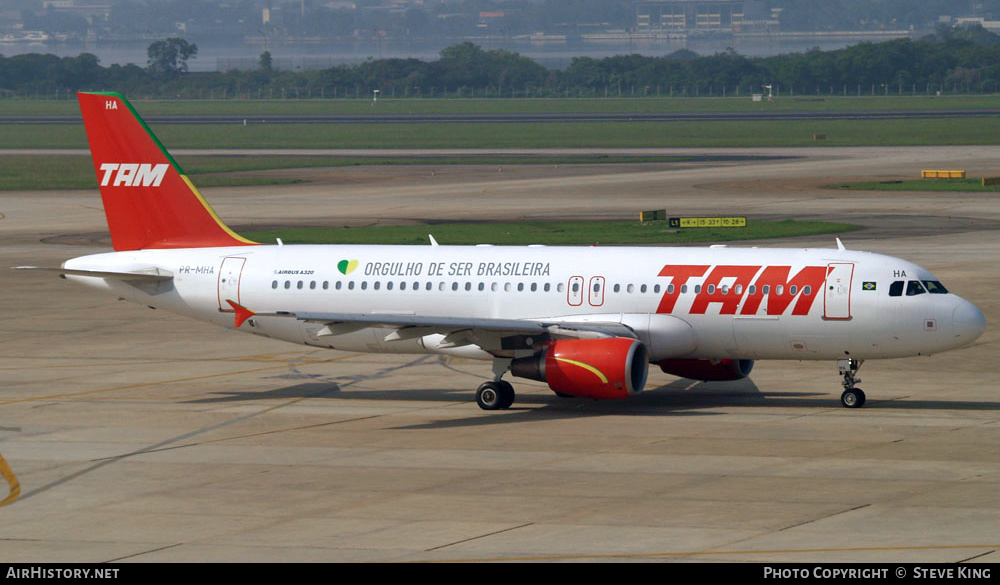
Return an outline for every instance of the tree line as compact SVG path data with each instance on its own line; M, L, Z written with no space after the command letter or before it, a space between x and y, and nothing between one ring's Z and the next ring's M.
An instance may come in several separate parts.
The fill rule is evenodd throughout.
M76 90L112 90L143 97L204 98L371 98L375 89L381 97L510 97L727 96L766 92L765 85L778 95L870 95L924 93L995 93L1000 91L1000 37L979 28L959 29L940 27L935 34L918 40L902 39L877 43L862 43L832 51L813 50L770 57L746 57L731 50L704 57L682 49L663 57L625 55L603 58L577 57L565 70L549 69L521 55L501 49L485 50L468 41L446 48L435 61L392 58L315 70L284 71L275 68L270 53L263 53L256 69L189 73L185 62L197 56L197 47L177 38L151 44L147 66L127 65L100 66L97 56L87 53L72 57L36 54L0 57L0 96L71 97Z

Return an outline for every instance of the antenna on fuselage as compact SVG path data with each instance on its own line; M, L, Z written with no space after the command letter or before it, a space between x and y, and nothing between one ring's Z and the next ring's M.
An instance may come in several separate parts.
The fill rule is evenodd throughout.
M440 245L438 243L433 236L434 235L428 234L429 239L432 246L436 246Z
M836 239L838 250L843 251L847 250L846 249L839 237Z

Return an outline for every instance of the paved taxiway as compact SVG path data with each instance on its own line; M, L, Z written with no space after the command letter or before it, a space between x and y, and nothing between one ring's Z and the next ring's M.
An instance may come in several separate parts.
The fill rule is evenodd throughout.
M841 409L835 363L760 362L748 381L697 385L652 371L648 393L631 401L560 400L539 383L515 379L519 399L509 412L485 413L474 404L473 390L490 372L486 363L421 356L387 356L321 351L230 332L110 298L47 274L7 271L0 279L0 449L0 501L16 480L21 493L0 509L3 561L405 561L481 559L950 562L962 560L996 561L1000 537L1000 391L994 379L1000 311L1000 208L996 194L842 192L818 189L816 185L862 177L886 179L917 176L923 167L965 168L972 176L1000 174L1000 147L744 151L802 158L761 161L603 166L360 167L295 171L315 182L291 186L205 190L205 195L230 226L352 224L392 221L563 217L633 217L641 209L667 208L671 213L811 217L859 223L866 229L843 235L846 246L907 257L931 269L949 288L983 308L991 326L973 347L937 356L866 363L860 373L869 403L859 411ZM97 192L0 193L0 266L55 265L70 257L109 249ZM833 235L795 240L794 245L833 246Z

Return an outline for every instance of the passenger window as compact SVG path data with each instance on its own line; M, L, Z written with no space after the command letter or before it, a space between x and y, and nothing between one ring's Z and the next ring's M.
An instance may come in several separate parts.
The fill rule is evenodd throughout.
M531 291L533 292L537 291L537 283L531 283L530 288Z
M354 281L350 281L348 284L348 288L349 290L353 290L355 288L355 284Z
M340 281L338 280L335 285L336 290L341 290L342 288L342 281Z
M889 287L889 297L897 297L902 296L903 289L904 285L904 281L893 281Z
M361 290L366 290L367 288L367 281L362 281L360 285Z
M300 290L303 288L303 280L302 282L301 280L297 282L297 289L301 289Z
M563 292L564 290L564 284L562 283L558 283L557 286L557 292Z
M549 292L550 290L550 283L545 283L544 286L544 290L545 292Z
M714 294L716 289L715 284L711 284L707 286L707 293L710 294Z
M620 284L615 284L613 288L613 291L616 293L620 292Z
M290 281L285 280L284 287L286 289L290 289Z
M465 291L471 291L472 286L470 282L466 282L465 285Z
M517 288L518 291L521 292L524 290L524 283L518 283Z
M279 281L275 280L273 281L272 282L272 289L277 289L278 287L278 282Z
M315 290L316 286L316 281L311 281L310 284L309 288L312 290Z
M393 288L393 282L391 281L387 281L386 288L386 290L392 290Z
M803 294L807 296L811 295L811 286L807 285L803 287Z
M328 290L329 286L329 282L327 281L323 281L322 286L323 290Z
M789 288L789 294L793 296L795 296L797 293L797 286L793 285Z
M670 294L674 294L675 290L675 286L672 283L667 286L667 293Z
M923 287L919 281L908 281L907 283L906 296L915 296L926 292Z
M632 284L628 284L626 288L627 292L629 293L633 293L634 291L634 285Z
M483 282L479 282L481 283L478 283L478 290L480 291L484 291L485 289L485 285Z
M756 294L756 285L750 285L748 288L748 294L752 296Z
M700 294L702 289L702 286L699 284L694 286L694 293L696 294Z
M404 291L406 290L406 285L408 284L404 281L401 281L399 286L399 290Z
M642 293L646 293L647 291L647 285L644 284L640 286L640 292Z
M655 284L653 290L654 294L659 294L661 289L660 285L659 284Z

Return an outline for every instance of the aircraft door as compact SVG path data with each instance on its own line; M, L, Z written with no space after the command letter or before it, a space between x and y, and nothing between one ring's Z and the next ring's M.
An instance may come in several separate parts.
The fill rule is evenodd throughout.
M846 320L851 318L850 296L852 286L854 263L828 263L824 295L824 319Z
M225 301L230 300L241 304L240 295L240 282L246 258L234 257L225 257L219 271L217 288L219 309L225 312L233 312L232 307Z
M584 280L582 276L573 276L569 279L567 291L567 301L570 306L580 306L583 301L584 293L583 289L584 285Z
M588 290L589 296L589 305L597 307L602 306L604 302L604 294L605 278L602 276L595 276L590 279Z

